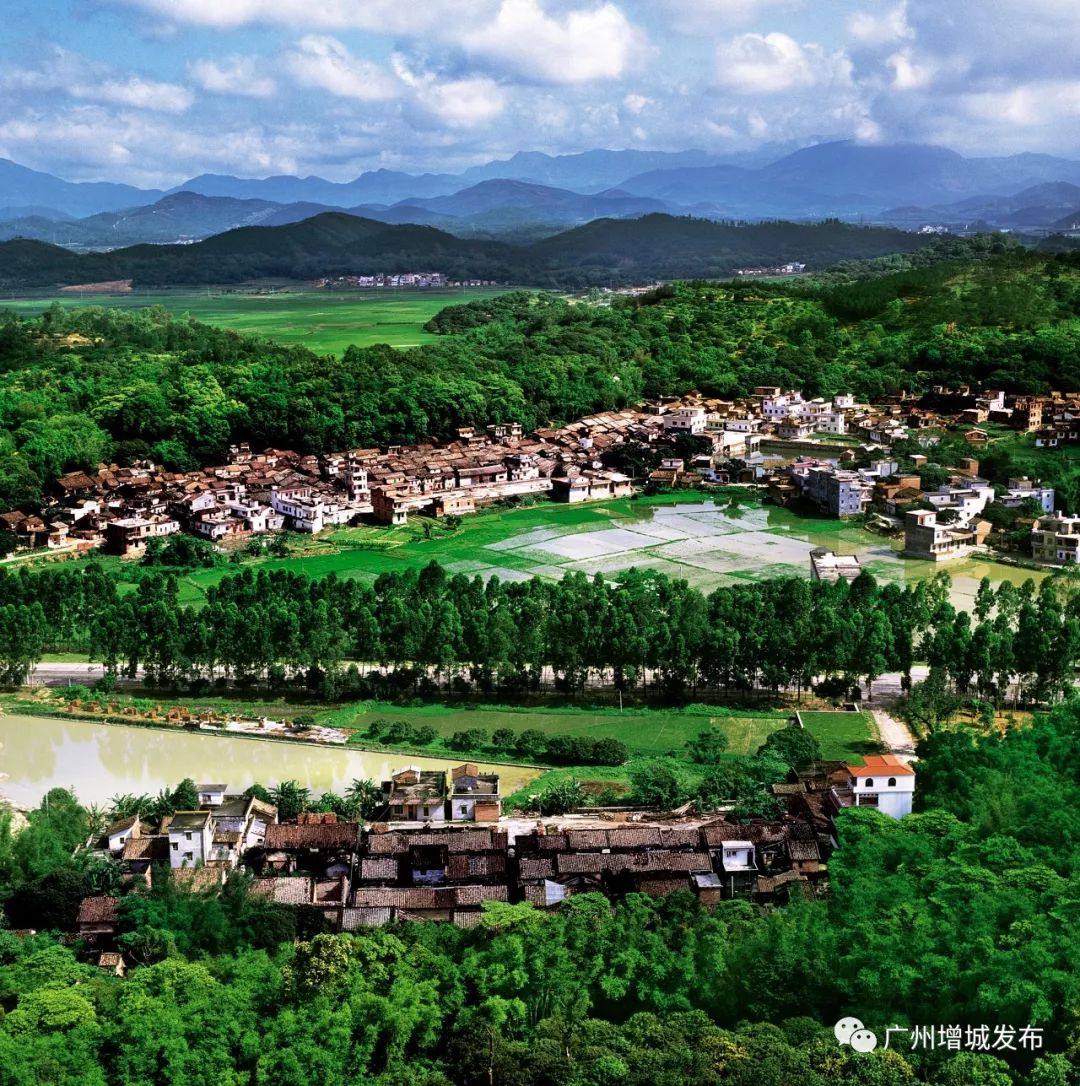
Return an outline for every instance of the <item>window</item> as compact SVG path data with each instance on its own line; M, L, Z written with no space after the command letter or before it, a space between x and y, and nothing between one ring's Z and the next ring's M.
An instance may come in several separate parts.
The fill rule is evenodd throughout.
M178 851L179 847L179 846L178 842L174 841L171 844L171 846L173 851Z
M889 787L896 787L897 783L896 778L889 778L887 783Z
M192 839L192 834L190 831L186 831L188 832L185 832L185 840L190 842Z
M468 809L467 805L463 804L459 806L459 814L464 815L468 814Z
M864 784L865 787L873 787L874 783L873 778L866 778Z
M428 818L429 814L429 807L425 805L423 808L423 816Z
M186 852L182 855L185 862L192 862L194 858L192 852Z
M857 806L878 807L879 803L879 798L877 794L864 794L858 796Z

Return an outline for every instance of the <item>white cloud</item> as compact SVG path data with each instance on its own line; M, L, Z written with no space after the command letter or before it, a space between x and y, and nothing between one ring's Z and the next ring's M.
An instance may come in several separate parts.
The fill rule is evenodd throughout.
M488 124L502 113L506 105L506 92L496 83L487 77L475 77L441 82L433 72L413 71L400 53L391 58L395 74L411 92L413 105L451 128L462 129L474 128Z
M390 33L410 33L422 31L453 15L460 5L444 0L426 0L424 4L411 5L395 0L258 0L112 0L118 4L139 9L173 23L230 29L252 24L274 24L303 28L372 30Z
M903 0L898 6L880 14L863 11L855 12L848 21L848 29L851 36L861 43L870 46L882 46L913 39L916 34L907 21L907 1Z
M776 9L789 9L801 6L800 0L648 0L649 4L661 9L674 28L684 32L696 33L719 29L729 30L751 25Z
M76 99L171 113L182 113L192 106L193 96L189 89L177 84L151 80L132 73L120 73L111 67L56 45L50 45L42 49L37 67L27 68L8 67L0 77L0 87L12 92L61 93Z
M77 84L70 87L70 93L75 97L93 101L172 113L181 113L190 108L194 99L190 90L176 84L153 82L133 75L125 79L107 80L99 83Z
M287 66L294 79L302 85L323 90L337 97L369 101L381 101L396 97L400 89L390 75L377 63L353 56L343 43L332 37L321 35L307 35L298 42L296 48L287 58Z
M1080 119L1080 80L1054 80L1029 83L1001 90L981 92L963 95L960 100L965 113L977 120L995 122L1021 127L1056 125L1063 121Z
M272 96L276 89L275 81L267 76L261 75L255 57L232 56L222 61L209 60L195 60L190 66L191 75L203 89L213 93L238 95L243 97L264 98Z
M719 46L717 50L717 83L723 87L743 94L773 94L812 87L833 82L849 83L852 65L842 53L829 54L815 44L801 44L784 33L759 34L746 32Z
M569 84L616 78L627 69L634 53L642 43L641 35L628 21L619 8L609 2L595 7L572 10L560 17L548 14L537 0L502 0L494 19L462 34L459 43L467 54L488 59L525 77L556 84Z
M916 60L910 50L903 50L890 56L886 62L893 70L892 90L899 91L923 90L931 85L938 69L933 62Z
M652 103L651 99L642 95L634 93L631 93L624 96L623 101L624 108L631 113L636 115L641 113Z

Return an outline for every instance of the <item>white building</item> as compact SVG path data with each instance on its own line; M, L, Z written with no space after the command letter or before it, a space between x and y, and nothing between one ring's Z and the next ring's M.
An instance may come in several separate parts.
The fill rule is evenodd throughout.
M862 766L847 765L855 806L875 808L895 818L901 818L911 813L915 784L915 773L910 765L899 760L894 754L880 755L866 755Z
M212 859L213 838L213 820L210 810L178 812L163 820L163 829L168 835L170 865L174 868L193 867L207 862Z
M666 413L663 417L663 424L665 431L677 431L686 433L696 436L701 434L706 430L707 417L705 409L701 407L685 407Z

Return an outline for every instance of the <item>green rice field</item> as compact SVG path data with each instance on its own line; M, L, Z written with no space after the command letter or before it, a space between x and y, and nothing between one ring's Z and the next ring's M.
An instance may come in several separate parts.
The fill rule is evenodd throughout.
M187 314L204 323L239 332L261 335L287 345L302 345L317 353L339 355L350 345L388 344L402 349L436 340L422 326L442 308L498 295L498 289L474 289L459 290L392 289L343 291L295 290L255 293L183 290L111 295L77 294L73 293L7 300L0 298L0 311L13 310L24 316L35 316L55 301L66 306L105 306L129 309L160 305L179 315Z
M288 568L319 576L330 574L371 580L383 572L420 567L435 559L450 572L520 581L535 576L558 578L570 571L616 575L631 568L650 569L687 580L705 592L744 581L783 576L810 576L809 552L817 546L860 557L864 567L884 582L926 579L943 569L953 578L955 604L970 610L980 578L987 575L994 584L1006 579L1018 584L1030 576L1038 581L1046 574L977 558L941 565L901 558L899 542L871 534L858 525L801 514L741 497L735 509L724 496L709 501L684 493L573 505L544 502L516 509L490 509L464 518L459 528L450 531L443 522L413 518L403 527L366 526L343 528L297 542L289 558L256 560L256 568ZM183 579L183 598L196 604L207 588L237 568L228 565L191 574Z
M649 569L683 579L706 593L725 585L773 577L810 575L810 551L817 547L859 556L863 566L881 581L907 582L925 579L944 571L952 580L954 605L971 611L980 578L1019 585L1029 577L1039 582L1050 574L978 557L940 564L902 558L900 542L872 534L858 525L765 505L741 492L733 509L726 494L706 499L686 492L570 505L546 501L515 508L490 508L464 518L455 530L442 521L414 516L402 527L367 525L335 529L313 537L291 535L289 557L244 559L241 566L230 562L180 575L180 601L197 606L205 600L207 588L241 569L288 569L317 577L329 575L373 581L380 573L420 568L435 560L451 573L522 581L535 576L559 578L571 571L614 576L631 568ZM122 573L129 565L116 557L94 556L91 560ZM64 558L32 558L38 568ZM120 591L134 589L134 577Z

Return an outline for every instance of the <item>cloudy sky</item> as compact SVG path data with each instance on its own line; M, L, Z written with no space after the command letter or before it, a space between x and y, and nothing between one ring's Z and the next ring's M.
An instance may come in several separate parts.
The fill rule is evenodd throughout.
M342 181L366 169L452 170L524 149L563 153L598 147L735 152L824 138L934 142L974 155L1036 150L1080 157L1080 8L1076 0L419 0L4 0L5 33L0 40L0 156L75 179L114 179L142 185L170 185L200 172L317 174Z

